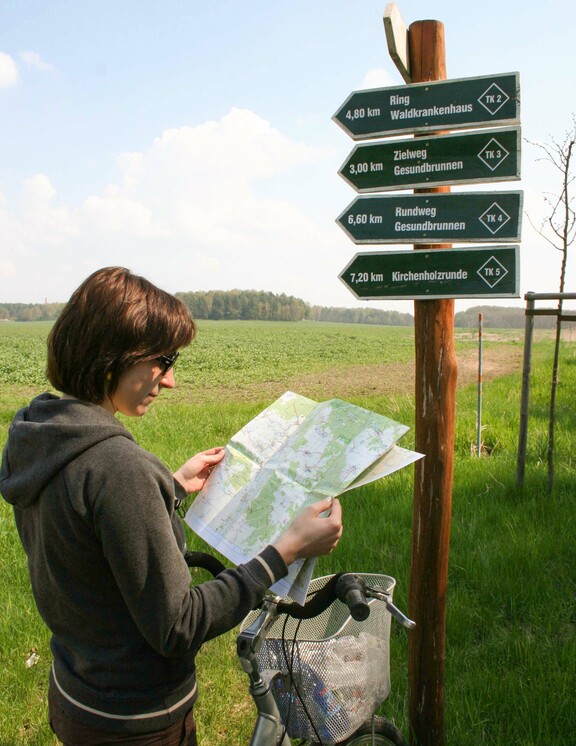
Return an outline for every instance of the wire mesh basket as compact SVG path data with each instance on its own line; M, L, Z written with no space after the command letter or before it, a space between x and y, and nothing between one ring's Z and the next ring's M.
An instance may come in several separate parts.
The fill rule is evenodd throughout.
M281 671L273 683L273 693L290 738L308 738L330 744L342 741L356 731L388 696L390 689L389 654L390 616L384 603L376 599L370 599L370 616L365 621L357 622L350 616L348 608L338 600L319 616L308 620L297 620L281 615L273 624L257 656L260 668ZM386 575L356 573L371 586L376 586L392 596L396 580ZM311 580L310 592L317 591L329 581L331 575ZM253 612L244 620L243 629L252 623L259 612Z

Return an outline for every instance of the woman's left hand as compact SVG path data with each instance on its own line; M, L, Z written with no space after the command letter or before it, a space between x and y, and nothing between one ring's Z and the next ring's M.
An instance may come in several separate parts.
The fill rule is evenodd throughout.
M212 470L224 457L225 451L224 447L216 447L197 454L191 458L176 471L173 475L176 480L181 484L188 494L199 491L202 489Z

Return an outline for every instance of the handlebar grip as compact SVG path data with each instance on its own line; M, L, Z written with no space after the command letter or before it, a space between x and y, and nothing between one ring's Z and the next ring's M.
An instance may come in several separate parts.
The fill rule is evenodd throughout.
M363 621L370 615L370 608L366 599L365 590L366 586L363 579L350 573L341 573L331 577L329 581L303 606L293 601L289 602L280 601L277 605L277 611L297 619L310 619L318 616L330 606L337 598L347 605L353 618L358 621Z
M205 552L187 550L184 555L184 558L188 566L192 568L199 568L207 570L209 572L215 577L226 569L225 565L217 558Z
M365 584L362 578L348 573L346 573L340 576L336 584L336 594L339 599L348 606L351 616L357 621L363 621L367 619L370 614L370 607L366 599L365 592Z

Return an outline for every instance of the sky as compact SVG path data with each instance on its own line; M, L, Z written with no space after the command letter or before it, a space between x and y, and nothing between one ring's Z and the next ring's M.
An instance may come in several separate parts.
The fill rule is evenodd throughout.
M386 2L371 0L251 0L247 3L230 0L98 0L0 0L0 302L62 302L97 267L124 265L171 292L239 288L290 294L314 305L379 308L413 312L413 301L358 301L338 276L358 250L407 250L408 246L357 247L334 221L357 195L337 173L355 143L331 118L352 91L404 84L387 50L383 21ZM576 3L508 0L495 4L466 4L459 0L439 0L435 4L404 0L396 4L405 24L431 18L444 23L448 78L463 78L512 72L521 74L522 180L484 185L484 191L511 189L524 191L524 209L536 227L549 212L543 195L560 193L561 177L533 143L562 142L576 111ZM561 257L524 217L521 246L520 299L492 299L492 305L522 305L525 291L558 292ZM576 291L574 256L569 257L566 291ZM486 302L467 298L456 302L456 311Z

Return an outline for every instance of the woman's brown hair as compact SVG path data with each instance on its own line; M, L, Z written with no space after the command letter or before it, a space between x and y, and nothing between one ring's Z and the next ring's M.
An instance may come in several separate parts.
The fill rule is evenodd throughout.
M122 373L133 364L162 355L170 355L191 343L197 329L186 306L177 298L123 267L108 267L95 271L77 288L60 314L49 335L47 373L49 381L58 391L100 405L106 396L114 393Z

